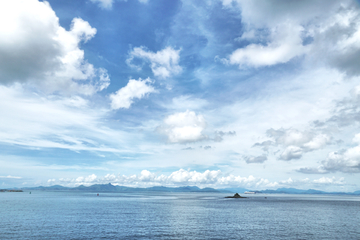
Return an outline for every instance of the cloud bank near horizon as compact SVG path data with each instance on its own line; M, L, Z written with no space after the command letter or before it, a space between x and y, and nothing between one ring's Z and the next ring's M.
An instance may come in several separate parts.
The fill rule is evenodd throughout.
M98 177L97 175L93 174L86 177L51 179L46 182L49 186L57 184L70 187L76 187L81 185L88 186L95 184L105 184L110 183L114 185L133 187L142 187L165 186L169 187L190 186L210 187L218 189L225 188L231 188L262 189L274 189L282 187L295 187L295 186L303 188L311 184L315 184L319 186L323 185L324 186L332 184L338 185L342 185L346 183L344 178L340 178L332 177L333 178L324 177L317 179L311 180L307 178L299 180L288 179L277 182L271 182L266 179L255 177L251 175L247 177L236 176L232 174L225 174L218 170L207 170L202 172L180 169L167 175L163 174L160 175L143 169L139 175L129 175L129 176L118 174L108 174L103 177Z

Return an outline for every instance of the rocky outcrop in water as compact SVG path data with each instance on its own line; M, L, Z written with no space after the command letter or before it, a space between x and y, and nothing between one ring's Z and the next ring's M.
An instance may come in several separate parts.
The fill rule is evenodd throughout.
M243 197L241 196L237 193L235 193L234 196L228 196L224 198L245 198L247 197Z

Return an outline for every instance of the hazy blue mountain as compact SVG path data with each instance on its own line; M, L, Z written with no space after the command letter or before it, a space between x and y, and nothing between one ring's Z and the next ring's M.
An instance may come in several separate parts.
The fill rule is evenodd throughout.
M231 193L243 193L249 191L257 193L278 194L280 193L285 194L337 194L356 195L360 195L360 191L350 192L328 192L312 189L304 190L293 188L279 188L275 190L251 190L243 188L226 188L222 189L206 188L201 189L201 188L194 186L172 187L157 186L146 188L136 188L121 186L117 186L110 184L97 184L89 186L85 186L81 185L77 187L71 188L58 185L51 186L47 187L42 186L29 188L21 188L24 190L31 190L54 191L77 191L100 192L208 192Z
M30 190L40 190L47 191L45 190L54 191L62 190L77 191L101 192L225 192L222 190L218 190L211 188L204 188L202 189L198 187L194 186L188 186L172 188L170 187L158 186L146 188L134 188L122 186L115 186L110 183L108 184L97 184L89 186L85 186L81 185L77 187L71 188L56 185L48 187L38 186L40 187L26 188L23 189Z
M28 190L68 190L72 188L62 186L60 185L53 185L55 186L43 187L45 186L33 187L27 187L21 189Z

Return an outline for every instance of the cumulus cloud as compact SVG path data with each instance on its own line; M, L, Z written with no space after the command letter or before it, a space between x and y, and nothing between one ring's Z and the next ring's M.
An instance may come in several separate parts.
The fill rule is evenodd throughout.
M337 172L350 173L360 173L360 145L347 149L344 149L340 151L336 151L330 152L325 160L321 161L321 163L318 167L314 168L301 168L296 171L300 172L310 174ZM356 134L353 140L355 143L359 144L359 134Z
M189 184L189 183L198 184L205 184L214 183L216 182L218 177L222 174L220 170L215 171L214 169L213 171L207 170L203 173L202 173L195 171L189 171L182 169L179 170L174 172L170 174L169 178L168 176L168 181L176 183Z
M139 80L130 79L127 85L124 87L120 89L115 93L110 95L112 109L127 108L129 108L134 101L135 98L140 99L144 97L148 94L152 93L157 91L148 83L152 83L152 81L148 78L144 80L143 81L140 77Z
M302 189L304 186L313 187L317 187L321 186L322 187L327 187L325 186L330 185L334 186L335 185L342 186L346 184L345 180L346 179L342 177L337 179L336 177L328 178L330 177L323 177L321 178L312 180L308 178L302 179L294 179L290 178L286 180L279 181L278 184L282 186L290 187L294 187L301 186Z
M56 182L56 179L50 179L46 182L51 185L52 184Z
M360 56L360 22L359 24L360 16L358 3L353 2L347 6L344 4L328 19L322 22L318 28L314 27L311 32L311 36L314 40L312 44L313 46L314 54L313 58L317 60L321 59L330 66L335 68L345 73L350 76L360 75L359 64L357 60Z
M168 141L171 143L186 143L199 141L208 138L203 132L207 125L205 119L202 115L197 115L195 112L187 110L188 111L173 114L165 118L162 125L157 128L158 132L166 136Z
M136 47L129 53L129 57L126 62L130 66L140 70L142 66L135 65L132 63L135 58L141 59L149 63L152 70L154 76L159 77L164 79L176 74L180 73L182 69L179 65L180 55L179 57L180 50L174 50L173 48L169 47L155 53L147 50L145 47Z
M276 182L271 182L267 179L252 176L244 177L231 174L225 174L220 171L222 170L207 170L202 172L180 169L167 175L163 174L157 174L147 170L142 170L140 174L126 175L122 175L108 174L103 177L99 177L94 174L84 177L72 178L74 179L66 178L68 179L61 178L57 180L49 179L49 185L54 183L72 187L83 185L87 186L95 184L106 184L110 183L116 185L134 187L168 186L169 187L188 186L209 187L218 188L237 187L253 189L260 189L284 187L296 187L301 186L301 188L308 187L331 185L345 185L346 183L344 178L333 178L324 177L312 180L308 178L302 179L294 179L290 178Z
M347 149L345 152L340 151L338 152L330 152L326 160L322 161L321 168L328 172L339 172L356 173L360 173L360 145L355 147Z
M303 153L301 148L296 146L288 146L280 155L280 159L283 160L288 161L293 159L297 159L301 158Z
M235 136L237 132L233 131L215 131L209 136L204 133L205 129L206 131L207 124L203 115L197 114L193 111L186 110L185 112L176 113L171 115L164 119L163 124L157 127L157 132L165 136L170 143L186 143L195 142L203 140L207 140L217 142L223 141L223 136ZM203 147L206 150L214 147L208 146Z
M246 46L246 47L235 50L229 57L229 63L239 65L240 67L247 66L261 67L262 66L269 66L281 63L285 63L295 57L303 54L307 52L308 47L302 44L303 41L301 36L302 34L303 28L299 26L297 27L292 26L291 24L286 23L271 29L271 39L267 45L255 44L251 44Z
M0 83L5 84L11 84L15 82L36 84L46 91L51 92L57 91L60 92L80 93L89 95L106 88L109 84L109 78L105 69L97 69L91 64L85 61L84 56L84 51L79 48L80 42L86 42L92 38L96 33L96 29L91 27L89 23L79 18L74 18L69 32L59 25L59 20L50 6L48 2L40 2L36 0L16 0L12 1L0 1Z
M320 127L324 126L328 126L332 124L336 124L337 126L341 128L351 126L360 122L360 110L359 106L360 102L360 85L358 85L351 90L351 95L347 98L345 98L340 101L336 102L336 107L333 111L332 116L327 120L323 122L317 122L314 124L319 125L320 123Z
M344 148L337 151L333 151L329 152L325 160L321 161L317 167L304 167L297 170L299 172L309 174L324 174L333 172L354 173L360 173L360 134L351 135L352 137L352 144L350 141ZM352 129L357 127L357 125L360 121L359 115L360 111L358 106L360 102L359 87L352 88L350 97L348 97L336 102L336 106L331 115L327 120L321 122L317 121L314 123L315 127L325 129L343 130L347 128ZM320 134L311 141L303 145L304 149L315 149L326 144L329 140L329 136ZM340 144L344 143L343 139L336 142ZM343 137L348 138L347 134L342 136Z
M300 159L304 153L320 149L324 147L331 142L331 138L329 135L321 133L317 133L314 131L301 131L294 129L284 129L282 128L277 130L273 129L266 130L267 136L271 138L271 140L267 140L263 142L254 144L253 147L261 147L264 151L268 151L270 147L277 147L284 148L279 155L279 159L287 161L295 159Z
M337 179L334 177L331 178L323 177L319 179L316 179L312 182L316 183L321 184L328 184L335 185L333 184L343 185L345 182L343 177L339 178L341 179Z
M253 176L245 177L231 175L225 175L219 170L208 170L201 172L181 169L166 175L162 174L158 175L147 170L143 170L140 174L127 176L123 175L108 174L104 177L100 178L93 174L86 177L80 177L73 179L68 179L60 178L56 183L68 186L76 186L83 185L87 186L95 184L105 184L110 182L115 185L120 185L136 187L166 186L172 187L181 186L188 186L215 187L227 187L231 186L242 187L270 187L274 185L267 180L268 179L258 178ZM53 185L52 178L50 180Z
M267 160L267 156L266 155L263 155L259 156L245 156L244 159L246 162L246 163L250 164L248 163L262 163L266 161Z
M356 1L347 0L337 1L333 0L327 1L308 1L310 0L300 1L270 0L271 1L222 0L225 7L235 7L241 10L242 20L245 31L238 41L244 40L251 41L262 39L262 44L254 42L242 48L235 50L224 62L241 66L239 67L248 66L257 67L285 63L297 56L304 55L310 64L325 64L351 76L360 75L360 64L357 60L360 55L360 25L359 21L360 17L359 7Z
M333 0L324 1L320 0L305 0L301 1L291 0L269 0L265 2L261 0L248 1L246 0L222 0L225 7L236 7L241 9L242 20L247 24L255 25L256 27L260 27L279 24L290 19L297 23L304 23L316 17L321 17L332 11L336 10L340 5L347 5L352 1L348 0L343 1Z
M310 140L310 141L304 144L303 143L303 148L307 150L308 151L315 150L319 149L323 147L329 143L331 139L328 135L324 134L319 134L315 136Z

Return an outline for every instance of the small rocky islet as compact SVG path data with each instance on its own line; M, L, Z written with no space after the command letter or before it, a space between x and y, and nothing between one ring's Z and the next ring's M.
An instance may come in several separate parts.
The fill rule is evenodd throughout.
M235 193L234 196L228 196L224 198L245 198L247 197L243 197L241 196L237 193Z

